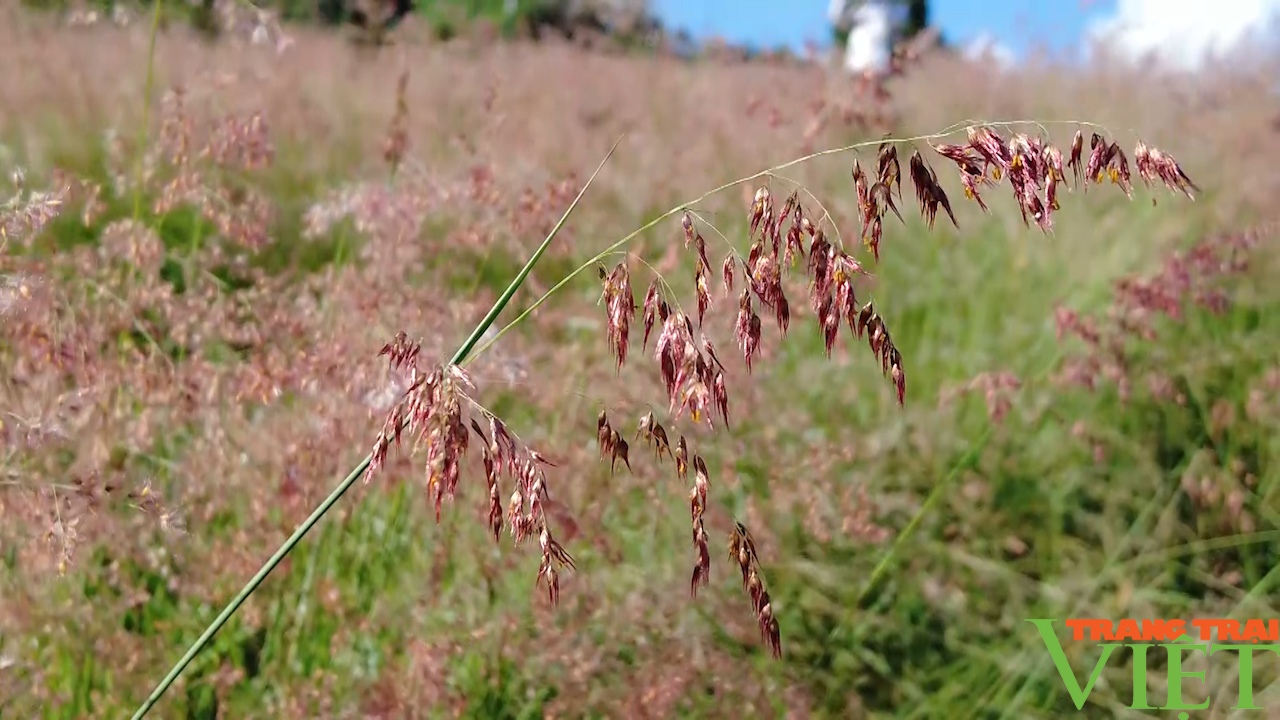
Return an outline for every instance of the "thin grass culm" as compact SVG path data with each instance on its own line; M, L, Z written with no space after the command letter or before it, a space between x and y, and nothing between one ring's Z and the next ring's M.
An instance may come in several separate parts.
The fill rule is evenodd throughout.
M306 535L361 477L368 477L368 472L379 458L375 451L364 458L313 511L228 604L178 661L133 715L134 720L145 717L194 658L266 578ZM533 253L514 279L454 354L449 366L455 367L464 360L523 284L529 274L564 226L595 179L613 154L622 139L618 139L548 235ZM395 361L409 359L403 355L404 345L389 345L383 350ZM393 431L385 434L388 442L394 442L406 428L400 423Z
M138 134L138 146L139 150L135 168L135 184L132 216L134 222L138 222L142 215L143 203L143 178L145 153L140 150L146 147L151 117L151 97L153 90L155 71L155 55L164 3L163 0L156 0L154 7L149 35L145 79L143 93L143 112Z
M692 556L688 587L692 597L709 584L713 568L707 510L716 499L715 474L693 434L694 427L730 428L731 390L768 356L762 350L771 335L786 339L796 306L811 311L828 357L843 334L866 344L898 405L906 404L910 359L901 353L886 318L864 287L880 257L887 224L904 223L905 183L914 187L914 203L930 230L940 213L958 229L953 203L926 154L932 153L956 171L965 197L987 212L987 197L1006 182L1025 224L1049 233L1070 173L1078 190L1109 182L1133 198L1132 171L1147 185L1161 184L1188 197L1197 189L1170 154L1140 143L1130 156L1099 127L1079 122L1017 122L973 123L914 138L877 140L814 153L723 185L663 213L581 264L481 345L482 339L522 285L618 145L611 150L545 239L448 363L431 363L406 331L399 332L380 350L406 389L388 412L370 452L267 561L174 666L132 717L144 717L194 658L284 558L359 478L371 479L404 438L425 454L425 488L438 520L445 500L454 498L467 451L479 448L488 490L487 529L497 541L506 530L516 545L535 538L540 552L536 581L552 604L559 602L562 574L577 568L545 510L552 496L555 462L520 438L517 430L476 401L476 381L466 367L587 268L597 267L608 349L618 371L632 359L633 334L639 331L641 353L652 352L666 405L663 418L652 410L634 419L634 431L602 410L598 416L596 440L612 472L642 472L627 440L644 442L656 463L670 462L689 499ZM850 192L856 197L863 257L805 189L777 197L766 184L755 188L744 216L749 230L740 245L696 215L697 205L728 189L756 181L810 160L875 147L877 155L869 165L855 159L849 170ZM602 263L641 234L671 220L671 235L690 256L693 297L680 302L667 279L642 262L653 278L633 278L629 255L610 268ZM757 545L744 523L737 520L726 542L763 641L774 657L782 657L784 632L769 593ZM1028 135L1014 128L1077 125L1071 144L1063 151L1043 135ZM869 589L937 498L932 495L881 559ZM732 330L732 338L712 339L711 321L720 312ZM719 262L711 256L720 248L709 237L729 244ZM953 144L941 142L960 132L965 138ZM646 288L638 303L635 290Z

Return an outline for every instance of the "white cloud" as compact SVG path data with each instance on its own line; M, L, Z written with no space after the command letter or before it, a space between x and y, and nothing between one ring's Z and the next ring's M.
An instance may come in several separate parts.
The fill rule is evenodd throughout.
M962 50L963 56L970 60L977 61L990 60L1003 69L1014 67L1016 60L1016 55L1010 47L1001 43L992 34L984 32L965 44Z
M1088 32L1088 40L1102 45L1112 55L1136 61L1150 56L1163 64L1176 68L1192 70L1211 58L1221 57L1250 43L1267 43L1274 49L1280 34L1280 0L1119 0L1114 15L1094 23Z

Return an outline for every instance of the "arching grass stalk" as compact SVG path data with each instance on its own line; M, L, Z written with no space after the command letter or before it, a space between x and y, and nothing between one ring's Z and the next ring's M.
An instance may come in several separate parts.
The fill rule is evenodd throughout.
M236 595L175 664L134 714L132 720L138 720L147 714L202 649L279 564L346 493L355 482L364 475L372 460L372 454L365 456L250 579L244 588ZM559 220L484 317L454 354L451 363L458 364L469 354L479 340L509 303L565 224L586 192L621 142L621 137L609 151Z
M902 178L896 147L922 141L959 168L966 198L987 210L980 194L1007 176L1026 224L1033 222L1047 234L1052 226L1051 214L1059 209L1058 192L1071 171L1078 187L1110 180L1132 200L1131 170L1123 149L1094 131L1085 157L1083 127L1106 131L1101 126L1081 121L1001 121L958 124L932 134L903 139L887 138L816 152L730 182L665 212L588 259L463 361L469 362L525 319L584 270L615 253L644 232L681 213L687 246L695 245L699 263L695 273L699 305L697 322L712 303L706 281L710 268L701 234L696 230L694 205L727 189L762 178L781 178L779 171L822 156L879 146L876 166L870 180L856 161L852 170L865 241L879 260L878 247L885 208L902 218L891 197ZM906 382L899 355L870 302L858 309L848 285L851 275L862 272L861 264L847 256L834 226L840 249L833 248L800 212L794 193L780 214L784 219L795 208L783 263L790 263L793 241L804 254L802 231L808 231L813 241L809 271L813 276L812 293L829 356L844 313L851 329L860 336L870 322L869 341L885 373L892 376L901 405ZM645 296L645 341L658 314L664 322L658 349L672 409L689 407L694 423L712 393L727 426L728 418L721 376L711 377L719 360L703 336L710 361L705 362L693 342L692 324L681 310L670 311L659 285L666 285L659 276ZM775 222L768 188L758 188L751 210L751 237L762 219L766 227L746 262L733 247L723 267L726 298L731 295L735 265L740 263L751 287L742 290L735 331L749 371L759 340L760 318L754 314L752 290L761 302L778 312L779 328L785 337L789 314L777 264L781 237L781 219ZM924 520L948 492L956 478L979 457L994 431L990 425L937 485L878 562L859 595L859 604L870 595ZM608 311L610 345L620 367L625 361L630 323L635 314L630 275L624 262L607 275L600 265ZM1155 180L1191 199L1197 189L1173 158L1138 141L1133 153L1139 178L1150 187ZM921 213L931 229L941 207L955 224L954 212L933 170L916 150L908 162ZM1078 127L1067 151L1016 132L1006 141L989 128L1069 123ZM776 622L767 594L752 594L763 636L771 635L775 655L779 655ZM601 453L627 460L627 448L602 412L599 419ZM690 354L697 358L687 364L707 371L688 383L683 393L674 371ZM702 492L694 486L694 543L706 558L699 508ZM933 144L963 127L968 137L967 145ZM706 562L702 559L693 572L692 591L694 595ZM680 361L671 355L671 343L686 349ZM769 258L764 236L772 233L773 256ZM748 567L743 565L744 588L750 586ZM847 293L832 289L835 282L846 283ZM640 435L653 421L641 419ZM825 210L818 223L833 219ZM831 262L844 263L830 273ZM820 248L823 262L814 263Z
M1077 120L1059 120L1047 121L1025 120L997 121L965 120L951 125L935 133L906 138L886 138L855 143L850 145L818 151L726 183L664 212L604 249L578 267L558 282L528 308L494 335L461 364L465 365L478 356L510 330L521 323L532 313L581 273L621 249L637 237L661 223L726 190L763 178L773 176L785 169L806 163L817 158L886 145L903 145L919 142L931 142L946 138L972 125L1006 128L1016 126L1070 125L1105 130L1100 124Z

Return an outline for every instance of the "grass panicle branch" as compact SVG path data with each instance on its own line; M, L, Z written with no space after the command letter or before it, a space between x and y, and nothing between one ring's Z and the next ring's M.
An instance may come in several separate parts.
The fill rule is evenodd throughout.
M905 138L889 138L867 141L816 151L723 184L667 210L603 249L568 274L478 348L475 355L481 354L510 330L518 325L583 272L628 245L637 238L671 218L683 215L707 200L733 188L777 175L783 171L824 157L852 153L874 147L897 147L944 140L960 132L981 133L981 138L988 141L995 136L994 129L1036 126L1047 135L1046 126L1071 126L1107 132L1105 126L1082 120L1015 120L989 121L966 119L933 133ZM1014 152L1007 149L986 151L995 153L991 160L981 157L982 166L969 159L976 150L964 149L958 159L952 157L956 149L966 146L938 145L935 149L945 158L952 160L959 166L963 182L994 184L1007 172L1005 166L1013 164ZM1023 196L1035 190L1040 183L1026 182L1034 173L1045 172L1043 183L1046 196L1050 195L1047 169L1055 169L1052 197L1054 201L1062 170L1051 162L1042 160L1019 173L1021 195L1017 197L1018 202L1036 202ZM875 198L859 194L859 206L864 215L876 220L883 214ZM1031 142L1027 136L1014 133L1009 140L1015 146L1020 163L1029 155L1026 146ZM864 224L864 239L869 248L878 248L877 223ZM936 181L936 175L929 175L925 180L928 194L922 202L927 210L933 192L944 193ZM1120 181L1119 167L1125 168L1124 178L1128 180L1127 162L1122 152L1106 159L1116 167L1116 184ZM1101 183L1106 175L1083 176L1083 167L1079 186ZM893 177L891 173L899 169L895 162L881 169L885 178ZM1047 151L1053 149L1040 139L1035 145ZM893 181L900 194L900 180L894 177ZM1078 130L1075 142L1080 142L1083 132ZM1046 232L1050 229L1047 222L1041 226ZM1100 164L1099 172L1109 166ZM985 202L979 202L981 207L986 208ZM978 195L971 198L978 202ZM859 166L855 163L855 175Z
M684 417L715 430L716 415L729 427L728 375L705 322L715 303L710 287L713 264L693 206L721 191L822 155L878 145L874 170L868 174L856 159L851 171L864 244L878 263L886 213L906 222L894 199L902 203L901 145L921 141L958 168L966 198L989 210L976 188L1007 180L1025 223L1050 233L1052 213L1060 209L1058 190L1068 168L1078 172L1077 188L1109 181L1133 197L1126 155L1095 132L1087 162L1083 155L1083 130L1077 130L1068 158L1047 139L1014 132L1004 138L996 129L1006 123L966 127L967 143L932 145L955 130L904 141L886 140L815 153L725 185L666 212L591 258L563 279L462 363L470 362L588 266L595 265L604 308L607 346L618 372L628 361L632 326L639 311L645 350L656 325L655 356L672 424ZM856 281L872 274L844 248L833 218L824 210L815 222L806 211L799 187L779 203L767 186L757 187L746 213L748 249L744 254L714 226L730 248L719 268L726 298L732 294L737 276L743 279L733 328L745 369L749 374L762 348L764 322L756 309L771 314L784 340L792 318L787 278L800 265L827 356L831 355L843 325L858 339L865 338L878 366L894 386L897 404L904 405L907 385L904 359L874 301L858 302ZM441 500L454 494L467 435L451 374L466 378L461 368L419 369L417 346L406 347L404 333L385 348L394 370L408 364L409 395L389 411L376 443L370 473L378 469L403 426L418 430L418 446L426 447L427 490L435 499L438 520ZM492 440L472 421L486 445L484 463L490 496L490 522L495 539L501 534L500 477L504 466L515 486L506 515L517 545L526 536L540 535L544 554L538 580L547 579L552 603L559 599L555 565L573 566L537 508L549 499L545 474L530 451L519 452L503 422L486 412ZM685 313L668 280L646 263L640 263L654 274L640 304L636 303L628 254L620 249L637 235L678 214L684 249L692 253L696 321ZM709 537L704 523L711 475L705 461L681 434L672 454L678 479L686 483L690 466L696 478L689 492L695 562L690 581L691 597L710 581ZM759 578L755 550L739 523L733 546L765 640L780 655L780 631L772 603ZM940 208L958 229L956 214L936 172L916 147L906 161L923 220L932 229ZM634 473L628 442L602 409L597 418L597 445L612 474L621 466ZM1139 177L1189 194L1189 184L1173 159L1140 145L1135 154L1144 158ZM875 569L863 593L868 593L947 485L939 484ZM659 461L670 444L665 429L651 411L642 417L634 438L645 437ZM624 258L610 269L600 261L617 253ZM828 231L837 236L834 245L825 238Z

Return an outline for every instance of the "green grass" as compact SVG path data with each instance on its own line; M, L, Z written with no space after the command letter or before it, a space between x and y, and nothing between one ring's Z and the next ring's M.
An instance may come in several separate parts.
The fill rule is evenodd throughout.
M735 516L793 498L808 484L827 478L839 489L863 483L882 504L881 524L900 531L919 516L919 526L892 551L840 536L818 539L801 516L779 508L768 518L775 544L765 562L787 654L775 663L752 635L748 603L718 548L707 600L684 599L689 559L686 492L637 445L631 455L643 482L611 477L603 465L575 469L584 511L598 516L601 535L572 548L579 571L559 615L546 612L532 585L537 557L494 543L474 517L482 495L473 482L436 525L417 476L384 475L346 498L344 511L322 523L198 656L157 710L161 716L343 715L363 706L387 674L404 673L423 657L416 644L455 648L442 670L444 689L468 699L467 718L539 718L547 705L579 691L557 653L537 654L557 642L598 655L587 693L570 706L603 718L604 697L625 691L665 650L714 655L736 670L731 686L711 668L687 687L677 711L681 717L716 717L763 686L777 717L787 716L781 687L799 686L823 716L844 717L854 696L865 714L901 718L1012 718L1072 716L1075 711L1026 618L1190 616L1224 605L1248 616L1272 617L1280 495L1275 428L1244 410L1280 351L1280 298L1261 271L1238 282L1236 306L1222 318L1192 310L1184 323L1162 322L1160 342L1138 346L1136 372L1161 371L1187 399L1183 405L1155 401L1140 387L1126 403L1108 386L1095 393L1054 387L1046 373L1075 346L1054 340L1053 309L1060 301L1080 311L1105 312L1115 278L1152 269L1164 250L1142 240L1169 225L1144 204L1075 197L1050 238L1013 224L1003 197L992 217L961 211L962 231L889 223L873 296L907 362L908 402L901 410L863 343L843 336L850 363L826 361L811 314L793 321L788 342L748 380L760 391L724 439L705 445L717 499ZM65 579L49 582L66 624L34 638L0 636L0 649L35 641L28 659L68 703L13 711L47 717L115 716L133 709L146 692L134 674L89 650L123 634L164 658L175 657L195 640L245 579L224 576L212 598L171 591L165 578L202 572L170 552L149 566L130 553L100 546ZM553 449L587 446L601 398L588 391L607 362L600 338L551 319L528 324L512 337L562 362L531 369L537 394L553 398L549 415L524 386L497 392L490 405L526 438ZM316 242L299 238L307 199L333 178L310 177L287 162L263 186L279 204L278 241L256 260L274 272L304 275L353 261L360 242L348 227ZM1255 478L1242 504L1255 518L1251 533L1223 529L1221 509L1196 510L1181 482L1207 456L1224 468L1237 463ZM441 244L423 278L459 295L502 290L524 262L503 253L454 249ZM993 369L1013 371L1026 383L1006 424L992 427L978 397L941 409L934 402L943 389ZM533 276L547 287L657 212L643 217L594 216L571 253L545 259ZM183 254L210 231L191 211L142 219L159 228L180 285ZM1082 714L1112 718L1129 702L1128 669L1116 662ZM164 432L145 458L124 459L155 475L183 459L190 439L178 426ZM51 225L36 250L45 254L96 241L99 232L68 216ZM189 538L198 545L231 539L248 522L233 502ZM549 305L588 313L599 291L587 272ZM1208 210L1176 209L1182 246L1202 235ZM1221 402L1235 410L1236 422L1213 432L1213 407ZM1103 463L1072 430L1079 422L1105 447ZM745 221L728 218L716 224L731 239L745 236ZM818 470L813 457L839 449L852 454ZM129 215L129 198L113 203L102 222ZM691 284L684 268L668 281L686 298ZM1258 698L1277 675L1259 662ZM140 587L149 597L120 611L128 592ZM89 157L75 168L92 177L103 170ZM23 576L10 556L6 592ZM425 234L443 236L452 219L440 218ZM661 499L661 513L645 499L651 485ZM766 345L777 347L777 334L766 319ZM1078 652L1077 667L1092 661L1092 649Z
M765 678L795 677L829 713L838 713L853 691L867 710L902 717L1052 717L1068 708L1065 691L1045 660L1037 638L1020 622L1027 617L1112 616L1119 587L1138 588L1162 613L1187 614L1214 589L1203 575L1224 564L1243 572L1242 587L1254 587L1277 561L1276 539L1146 561L1189 538L1168 524L1196 525L1177 483L1193 452L1206 447L1224 463L1238 458L1255 468L1260 482L1249 503L1259 514L1260 529L1274 527L1277 477L1268 463L1276 440L1263 428L1246 424L1212 442L1205 427L1206 404L1222 399L1242 408L1250 383L1264 371L1280 337L1274 298L1214 320L1198 312L1151 351L1153 361L1175 370L1190 399L1184 408L1140 399L1125 406L1111 393L1051 392L1035 374L1060 354L1046 319L1061 296L1085 298L1084 307L1101 307L1109 278L1129 268L1122 263L1092 271L1093 286L1072 285L1059 268L1070 249L1025 232L1009 236L991 220L959 238L925 234L917 222L891 239L875 297L909 363L909 410L898 412L866 352L856 352L851 367L838 370L821 361L821 340L809 323L796 323L780 358L761 374L771 404L786 404L801 426L772 429L768 415L740 418L731 436L746 449L736 455L735 503L747 495L768 504L771 488L803 484L804 465L787 466L809 435L837 445L879 436L889 445L838 471L887 495L907 499L886 524L901 527L931 488L960 465L960 476L898 554L884 582L863 598L864 583L883 550L815 541L798 522L783 530L770 573L788 653L781 665L755 664ZM348 517L323 524L292 556L290 570L270 579L251 600L258 622L236 618L195 661L166 707L193 717L247 716L271 707L276 689L313 682L322 669L329 707L346 707L388 667L404 661L410 637L461 642L468 648L449 672L449 684L472 700L470 717L533 717L558 692L554 669L502 655L502 638L468 639L498 617L516 620L514 633L534 642L538 633L529 601L531 566L488 578L485 570L497 551L460 507L435 527L413 487L383 478L393 489L354 496ZM626 494L598 493L616 560L586 549L576 558L593 594L619 600L646 587L680 583L688 532L654 518L641 501ZM192 641L216 610L201 600L164 591L160 576L124 558L125 585L153 588L157 594L124 615L125 631L173 652ZM45 718L118 713L131 697L104 666L65 639L39 652L73 705L45 709ZM990 368L1012 368L1030 383L1013 421L982 443L988 421L972 405L949 414L922 407L941 387ZM618 657L597 681L604 687L625 683L629 642L624 627L576 628ZM495 288L515 267L509 261L448 256L450 287L465 290L465 266L478 266L474 283ZM115 592L101 572L112 560L105 550L64 589L88 602ZM1107 464L1095 468L1069 431L1077 420L1112 440ZM1120 669L1109 692L1096 692L1087 715L1103 717L1128 701ZM592 412L583 399L542 432L554 438L588 422ZM516 428L543 424L512 397L497 406ZM213 674L226 666L243 672L243 682L214 701ZM928 577L959 590L964 600L931 601L917 580ZM165 221L166 246L182 248L188 221ZM83 237L83 230L66 220L52 229L58 246ZM721 651L750 658L760 648L721 636ZM1033 551L1015 560L1001 546L1007 535L1019 536ZM961 497L960 483L985 482L990 494L980 502ZM685 625L710 618L693 607L663 622ZM696 717L721 705L692 695L686 713ZM1024 425L1027 409L1045 401L1053 410ZM721 572L716 591L732 597L734 581ZM672 487L668 517L679 517L682 500ZM337 603L319 602L318 586L335 588ZM1125 219L1125 234L1141 234L1143 218ZM759 441L774 429L781 431L771 445ZM964 454L977 443L977 458L965 464Z

